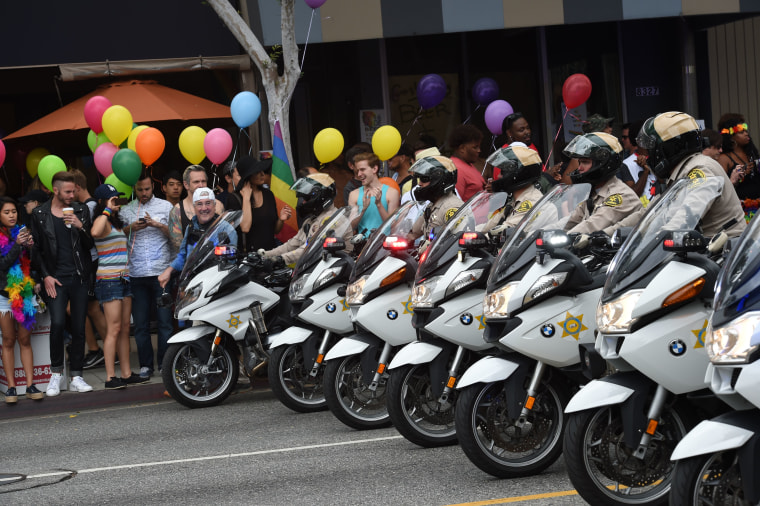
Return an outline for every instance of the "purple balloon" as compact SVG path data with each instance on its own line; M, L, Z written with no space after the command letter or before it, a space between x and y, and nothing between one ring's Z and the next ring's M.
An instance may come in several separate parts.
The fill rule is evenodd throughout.
M419 82L417 86L417 96L418 102L423 109L429 109L439 104L445 98L447 91L447 86L443 78L437 74L427 74Z
M304 0L307 5L313 9L316 9L322 6L326 1L327 0Z
M473 88L473 98L478 105L486 106L498 98L499 90L497 82L493 79L485 77L487 78L482 78L476 81Z
M486 125L491 133L494 135L499 135L503 133L502 128L503 121L506 117L514 112L512 106L507 102L503 100L494 100L487 106L485 113L485 119Z

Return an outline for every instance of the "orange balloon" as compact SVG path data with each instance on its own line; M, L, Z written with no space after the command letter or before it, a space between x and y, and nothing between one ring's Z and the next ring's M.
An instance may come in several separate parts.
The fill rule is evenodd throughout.
M145 167L152 165L163 153L165 146L165 140L163 134L157 128L149 127L139 133L135 141L135 149Z
M399 193L400 195L400 188L396 181L394 180L390 177L381 177L383 178L379 178L379 183L380 182L389 186L396 189Z

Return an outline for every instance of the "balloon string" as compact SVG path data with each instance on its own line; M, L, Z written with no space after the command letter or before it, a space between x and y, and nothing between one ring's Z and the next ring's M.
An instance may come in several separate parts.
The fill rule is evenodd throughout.
M306 41L305 42L302 57L300 67L302 71L306 54L306 52L310 36L310 32L312 27L313 19L315 15L316 10L312 8L311 16L307 33Z
M549 154L546 159L541 170L545 172L549 159L551 159L553 152L555 146L560 133L563 127L565 118L566 118L570 110L566 109L565 113L564 113L562 121L560 124L551 147Z
M473 114L479 109L481 105L479 104L478 103L476 107L473 111L462 124L464 124L463 125L468 123L472 117Z
M420 108L418 112L404 137L403 143L405 143L407 139L413 128L418 121L421 117L423 109L421 105Z

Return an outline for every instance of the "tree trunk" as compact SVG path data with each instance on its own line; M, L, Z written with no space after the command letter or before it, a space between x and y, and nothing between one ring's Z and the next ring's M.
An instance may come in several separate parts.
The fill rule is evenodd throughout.
M270 130L274 135L275 123L279 121L282 132L284 145L292 175L295 179L294 163L292 153L289 120L289 109L293 93L301 72L298 56L298 47L295 37L294 0L279 0L281 7L281 25L284 71L282 77L278 73L277 66L250 28L227 0L208 0L208 2L248 54L260 72L268 106Z

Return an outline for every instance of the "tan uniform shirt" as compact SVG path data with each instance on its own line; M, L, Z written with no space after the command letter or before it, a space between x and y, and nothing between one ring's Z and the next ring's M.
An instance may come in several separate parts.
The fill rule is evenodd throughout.
M430 231L435 230L435 236L440 234L445 224L456 212L464 203L452 192L441 197L434 203L428 205L428 206L412 227L412 234L415 238L422 236L424 240L430 239ZM424 217L429 214L428 220Z
M591 212L586 202L578 206L571 216L565 227L569 233L580 233L589 234L596 231L601 231L621 221L624 217L643 209L641 201L632 189L615 176L593 191Z
M513 207L510 213L507 217L504 223L511 227L516 227L523 218L543 196L543 193L532 184L528 189L520 195L520 200L508 203Z
M302 224L296 235L283 244L264 253L265 257L282 256L285 263L289 265L297 262L306 250L308 241L320 228L323 223L336 211L335 205L331 205L316 217L307 218ZM348 227L348 236L344 238L347 244L349 239L351 238L350 227Z

